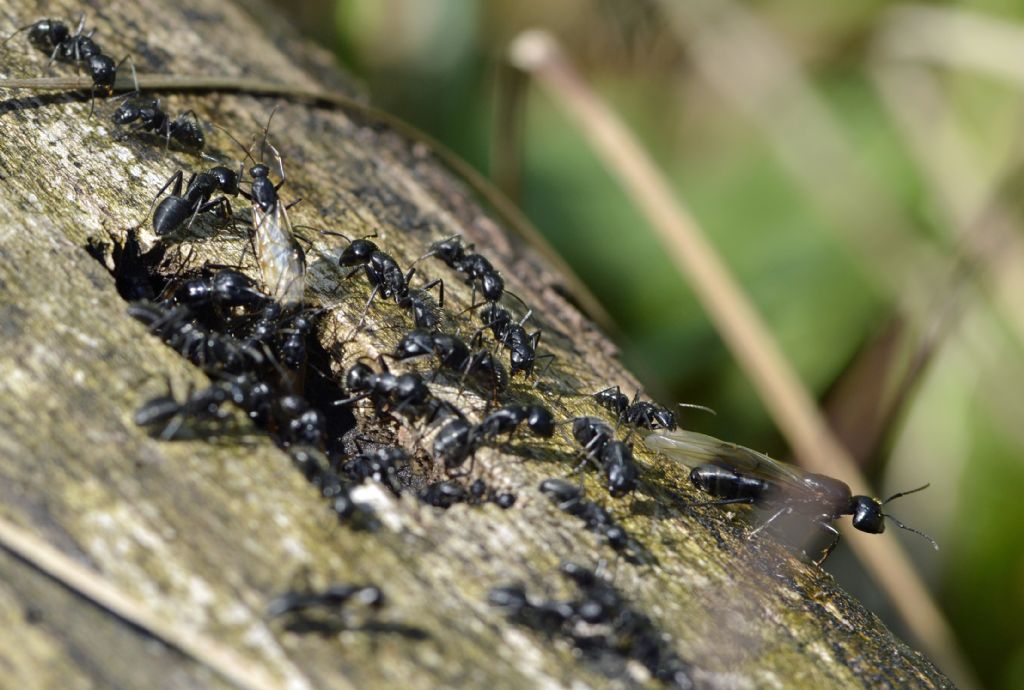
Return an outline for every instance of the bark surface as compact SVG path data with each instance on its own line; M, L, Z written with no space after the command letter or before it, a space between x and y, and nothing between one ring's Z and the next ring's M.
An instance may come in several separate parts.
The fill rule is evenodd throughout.
M342 527L314 488L294 469L288 456L254 428L221 437L162 443L131 423L135 408L164 390L168 375L179 392L209 383L201 373L130 317L109 273L83 249L91 238L123 237L126 228L142 224L145 243L155 242L147 216L154 194L176 170L205 170L211 163L116 128L108 121L114 105L98 100L93 118L82 95L7 93L0 105L0 334L0 517L62 552L158 619L217 641L279 688L600 687L658 686L633 665L615 669L583 658L567 643L515 625L486 603L489 588L519 581L536 597L560 598L572 593L557 573L560 561L605 565L616 586L662 630L666 644L690 664L697 687L950 687L949 681L815 566L803 563L769 539L747 539L749 529L721 508L694 508L686 470L636 445L642 486L627 498L611 499L592 470L586 473L587 495L607 507L651 554L646 563L628 563L536 489L541 479L567 474L579 458L562 436L541 443L525 437L477 455L474 474L519 496L514 509L458 505L444 512L369 485L359 491L381 520L375 531ZM435 240L460 234L495 263L513 291L534 309L532 322L544 332L541 349L558 357L537 388L516 379L503 402L543 399L561 420L582 414L606 416L585 394L616 383L631 392L637 383L614 358L615 348L563 298L559 278L530 248L504 232L423 145L337 110L237 94L163 95L163 107L174 113L190 108L249 144L276 107L270 134L286 165L285 201L303 199L290 213L293 223L340 231L354 238L376 232L378 243L407 267ZM10 552L0 549L0 687L230 687L217 670L98 605ZM326 55L297 38L266 8L257 12L226 3L143 1L87 10L89 24L109 55L131 54L140 72L236 75L337 89L348 83ZM371 291L361 274L343 282L335 261L344 240L308 230L309 303L331 308L318 335L336 372L359 358L389 352L412 323L392 302L376 300L359 335L346 341ZM298 583L377 582L389 600L375 632L353 630L325 636L291 633L266 616L267 601ZM254 269L243 223L231 230L202 219L168 247L183 268L211 261ZM399 442L415 456L415 474L422 482L444 476L427 455L431 430L381 421L367 411L358 414L361 433ZM444 278L447 328L476 329L469 288L435 258L420 262L415 282ZM11 77L74 73L68 65L52 65L21 36L7 44L2 72ZM34 2L11 0L2 15L4 33L40 18ZM242 152L222 131L207 130L208 153L236 167ZM488 402L470 390L457 403L477 420ZM455 401L456 385L437 383L433 390Z

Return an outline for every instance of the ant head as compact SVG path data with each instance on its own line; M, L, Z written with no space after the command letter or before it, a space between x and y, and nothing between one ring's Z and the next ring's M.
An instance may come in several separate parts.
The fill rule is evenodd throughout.
M257 163L251 167L249 172L251 177L254 179L265 178L269 178L269 167L262 163Z
M113 59L108 56L99 54L89 56L87 63L88 69L93 81L93 88L107 95L112 92L116 77L117 65Z
M538 436L549 438L554 435L555 425L555 421L551 412L545 407L538 405L530 405L526 407L527 415L527 423L529 428Z
M368 365L362 362L358 362L350 368L345 377L346 387L349 392L353 392L362 391L368 388L370 378L375 374L374 370Z
M216 166L211 168L207 171L210 176L213 177L221 191L229 195L233 195L238 193L238 173L224 166Z
M133 101L126 101L115 110L112 119L115 124L122 125L130 123L139 118L141 109L138 103Z
M490 272L484 274L481 278L481 292L487 300L494 301L500 299L505 290L505 284L503 278L496 272Z
M852 500L853 523L855 528L870 533L878 534L884 532L884 522L886 518L893 522L900 528L918 535L928 540L937 551L939 547L937 543L929 536L904 524L891 515L882 512L882 506L898 498L921 491L929 487L929 483L922 486L909 491L897 493L882 501L865 496L855 496Z
M362 238L353 241L348 245L339 258L339 264L343 266L355 266L364 264L370 260L371 255L375 252L379 251L379 247L368 239Z
M677 421L674 413L665 408L655 408L650 415L653 429L661 429L674 430L677 426Z
M884 532L885 525L881 502L876 499L866 496L856 496L852 499L852 520L855 528L866 533L877 534Z
M34 44L39 44L49 47L55 46L63 42L69 38L70 34L70 29L64 22L57 20L44 19L37 22L29 27L29 40Z

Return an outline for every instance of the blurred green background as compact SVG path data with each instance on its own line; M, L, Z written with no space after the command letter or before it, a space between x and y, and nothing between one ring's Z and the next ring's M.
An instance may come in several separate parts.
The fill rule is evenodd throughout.
M912 535L900 535L954 626L960 642L987 687L1024 689L1024 499L1024 366L1024 293L1018 176L1024 111L1020 84L956 64L935 67L899 53L923 41L928 16L897 14L893 3L870 0L855 3L773 0L737 4L714 0L313 0L289 11L361 79L373 101L441 139L482 171L489 171L494 122L497 68L511 39L529 26L550 29L584 76L638 134L762 313L787 356L851 444L880 495L930 482L930 490L901 501L894 513L942 543L938 554ZM684 425L786 458L789 453L759 399L644 221L549 95L531 87L525 111L521 203L530 218L597 296L618 324L623 357L655 399L709 404L719 415L684 414ZM907 637L884 600L842 544L827 566L844 585ZM933 5L947 11L970 9L991 20L982 30L1024 28L1024 4L994 1ZM927 44L939 57L967 44L1012 69L1014 59L970 22L962 34ZM794 65L798 84L774 81L773 69ZM1010 35L1008 45L1024 48L1024 33ZM922 364L908 376L908 361Z

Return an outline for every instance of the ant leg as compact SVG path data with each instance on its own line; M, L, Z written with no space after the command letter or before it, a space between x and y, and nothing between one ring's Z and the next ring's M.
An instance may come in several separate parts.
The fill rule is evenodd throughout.
M767 520L751 531L748 538L752 538L758 534L766 528L773 522L784 514L790 513L792 509L788 506L784 506L777 511Z
M132 79L134 86L133 91L128 91L120 96L116 96L114 100L121 99L127 99L131 97L141 95L141 93L137 77L137 73L133 61L130 63L132 74Z
M425 285L421 288L424 292L428 291L434 287L435 285L439 287L439 292L438 303L440 307L444 307L444 284L443 279L438 278Z
M548 360L543 370L538 375L538 379L533 385L534 388L536 388L539 382L540 377L544 376L550 368L553 363L557 357L554 353L548 353L548 354L536 356L535 360L546 359Z
M733 498L731 499L716 499L714 500L687 504L687 507L723 506L727 505L742 504L752 505L754 499L748 498Z
M169 178L162 188L155 194L155 198L159 198L173 183L173 188L171 192L171 196L180 196L181 194L183 181L183 171L179 170ZM188 180L190 185L194 179L195 174L193 173Z
M830 544L824 549L821 556L813 562L816 566L820 567L836 547L840 539L840 533L832 525L825 522L819 522L818 525L825 531L834 535L834 537Z
M137 229L141 227L152 215L155 208L162 195L173 185L170 196L181 196L183 180L183 171L179 170L172 175L158 191L154 197L143 221L133 227ZM195 176L194 172L190 177L189 182L190 184Z
M364 322L369 309L374 299L379 292L380 284L375 285L363 309L356 326L346 339L347 340L351 340L360 330Z

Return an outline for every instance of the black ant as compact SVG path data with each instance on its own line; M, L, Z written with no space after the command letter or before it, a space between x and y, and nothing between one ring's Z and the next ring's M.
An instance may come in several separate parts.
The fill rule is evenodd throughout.
M212 373L243 373L259 369L266 360L261 352L229 334L211 330L198 322L196 312L188 305L167 306L160 303L136 302L129 305L129 314L146 325L151 333L159 337L167 344L205 371Z
M166 236L180 229L186 222L190 225L199 214L215 210L224 221L231 217L231 205L225 195L237 196L241 193L239 187L239 174L223 166L216 166L206 171L192 174L188 180L183 195L182 190L184 172L180 170L170 177L156 195L157 200L170 188L170 193L159 202L153 213L153 231L159 236ZM221 196L213 197L219 191Z
M614 518L607 510L598 504L585 498L584 491L579 485L560 479L550 478L541 482L538 489L550 498L561 510L582 520L586 525L587 529L603 538L610 547L617 551L625 551L632 557L644 552L642 548Z
M28 31L29 42L37 48L50 54L50 62L54 60L85 66L92 80L93 109L97 92L105 96L112 95L118 67L129 59L126 55L119 63L109 57L92 38L93 31L84 34L85 17L82 13L76 32L72 35L68 27L62 20L42 19L32 24L20 27L3 41L2 46L22 31ZM91 107L90 117L94 111Z
M221 407L230 400L229 390L215 384L196 392L190 387L184 402L178 402L168 381L166 394L152 398L139 407L133 418L134 424L152 429L162 424L162 430L157 436L163 440L172 440L187 421L203 424L224 421L229 415Z
M173 118L161 108L159 100L134 96L118 107L111 118L116 125L125 125L137 122L136 131L149 131L165 139L168 149L172 141L186 151L199 152L205 147L205 136L200 122L194 111L190 109Z
M406 414L413 417L432 416L437 409L429 389L418 373L406 373L398 375L391 373L381 359L382 372L376 372L368 365L359 361L349 369L345 376L346 388L350 394L350 398L334 401L333 405L347 405L357 401L369 398L378 414L388 410Z
M476 433L482 439L490 439L506 433L511 437L524 421L533 434L541 438L549 438L554 434L555 426L554 418L549 410L539 405L508 405L490 412L478 425Z
M618 498L635 489L638 472L630 444L615 439L613 430L601 420L593 417L578 417L573 420L573 436L585 453L585 461L594 459L605 474L608 492Z
M208 272L204 275L181 283L170 296L173 303L186 304L194 307L212 305L220 309L229 309L235 307L250 309L261 308L270 301L269 297L260 291L249 277L232 269L223 268L213 272Z
M277 351L283 365L294 371L300 370L307 359L307 341L309 335L315 327L317 312L300 312L291 317L284 326L277 329L279 339Z
M679 658L666 642L664 635L647 616L632 608L626 598L609 582L592 569L572 563L562 563L560 573L577 586L580 595L570 600L532 601L520 583L491 589L488 595L489 603L504 610L509 620L541 632L548 637L562 636L587 658L599 660L600 666L607 674L610 663L617 661L625 671L630 661L644 667L649 675L666 686L678 690L693 690L692 665Z
M676 415L669 409L652 402L639 399L640 393L638 389L632 400L622 392L619 386L612 386L593 394L594 400L602 407L616 415L618 422L636 428L644 428L650 430L675 430L678 425ZM713 409L700 405L679 403L681 407L698 409L715 414Z
M493 489L489 489L483 480L479 479L471 484L468 490L455 481L442 481L427 485L419 493L419 499L423 502L435 507L447 509L458 503L468 503L476 505L483 503L493 503L504 509L510 509L515 503L517 498L514 493L497 491Z
M279 189L287 182L281 156L275 147L268 142L269 127L275 111L271 113L264 130L261 150L269 147L277 161L280 180L275 184L270 178L270 168L265 163L256 161L251 154L252 144L244 153L253 163L249 170L250 182L248 191L240 189L237 193L251 202L254 251L265 288L288 311L301 304L304 297L306 270L305 253L295 239L286 205L279 199ZM225 130L226 134L242 147L241 143Z
M359 482L369 478L385 485L396 495L400 494L402 487L398 477L398 466L408 463L408 456L405 451L397 447L382 447L371 451L362 452L342 465L342 469L351 480Z
M437 432L433 444L433 454L436 459L443 461L446 469L450 470L461 465L474 454L479 447L506 433L511 437L522 423L526 423L528 428L538 437L547 438L553 435L555 426L553 417L548 410L538 405L510 405L490 412L480 424L475 426L460 418L451 420Z
M528 311L519 322L515 322L508 310L494 303L488 303L480 314L483 325L481 331L477 331L477 335L484 329L490 329L498 343L509 351L510 365L510 375L514 376L517 372L522 372L527 376L532 375L537 359L548 359L550 363L555 357L554 353L537 357L536 350L542 334L539 330L529 335L523 325L532 312Z
M330 501L331 508L340 520L361 519L366 524L372 515L367 508L355 502L352 498L349 485L334 471L318 449L303 445L291 445L287 450L295 466L309 482L319 489L322 496Z
M478 288L488 302L497 302L505 292L505 283L500 274L486 258L479 254L472 252L473 246L464 245L460 237L455 236L431 244L430 250L417 261L433 256L437 257L450 267L463 274L467 283L472 285L474 294Z
M448 421L435 435L433 443L433 455L435 459L443 461L446 470L451 470L464 464L467 459L473 456L479 445L479 439L475 432L475 427L464 419L458 418ZM465 474L469 474L472 470L472 466Z
M456 336L444 333L432 333L419 328L408 333L400 340L392 357L398 360L403 360L421 356L432 355L437 356L439 369L447 370L461 375L463 379L471 375L490 389L495 397L508 385L508 374L490 352L483 350L473 352L465 342Z
M285 617L285 629L299 633L315 632L326 635L354 628L350 619L351 614L349 609L356 604L366 609L372 618L385 604L385 597L376 585L358 585L344 584L331 586L324 590L312 592L289 592L271 601L267 609L267 615L274 618Z
M371 304L378 294L385 298L393 298L398 306L412 312L415 328L436 329L438 322L438 307L444 306L444 284L439 278L419 288L410 288L410 282L416 270L414 266L404 273L394 258L382 250L367 237L353 240L341 233L329 231L333 235L339 236L350 242L338 258L339 267L355 269L344 277L349 277L362 268L372 290L355 329L361 328ZM436 286L440 289L437 305L429 296L428 291Z
M271 402L271 423L276 429L278 442L283 448L295 444L319 448L323 446L326 429L326 422L323 414L311 405L304 397L294 394L286 394L278 397Z
M617 415L618 420L630 426L646 428L652 430L663 429L672 430L677 428L677 421L674 413L670 410L652 402L639 400L639 390L632 401L622 392L618 386L613 386L600 391L593 395L594 400L601 406Z

